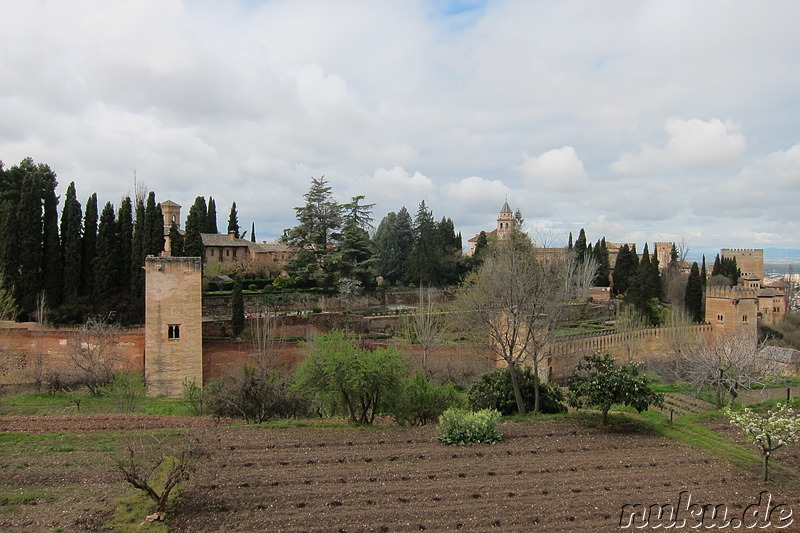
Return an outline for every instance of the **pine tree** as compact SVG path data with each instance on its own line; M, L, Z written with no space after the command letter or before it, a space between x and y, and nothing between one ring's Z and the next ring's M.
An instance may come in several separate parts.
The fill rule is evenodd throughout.
M702 311L703 297L703 289L701 281L701 274L695 261L692 265L685 289L684 304L687 311L694 322L699 323L703 321Z
M130 196L125 196L122 200L119 207L117 220L118 250L119 254L117 268L119 278L116 285L119 291L127 292L130 290L131 280L131 270L130 266L133 259L133 223L132 202Z
M116 291L119 274L118 263L119 254L118 247L117 225L112 204L108 201L102 210L98 228L96 254L94 264L94 301L98 303L106 302Z
M217 234L218 232L217 220L216 205L213 197L209 196L207 211L206 222L205 228L201 231L204 233Z
M244 330L244 307L242 286L240 281L237 277L234 282L231 307L232 311L232 328L234 337L238 337Z
M439 236L432 212L428 209L423 200L420 204L414 223L414 243L406 267L406 279L410 282L422 285L430 285L437 284L440 278L440 250Z
M233 233L236 239L241 237L240 233L240 229L238 221L238 215L236 207L236 202L233 202L230 211L227 230L228 234Z
M82 208L77 196L74 182L71 182L67 190L62 210L61 227L61 246L64 269L63 270L63 297L65 302L74 302L78 297L81 281L81 256Z

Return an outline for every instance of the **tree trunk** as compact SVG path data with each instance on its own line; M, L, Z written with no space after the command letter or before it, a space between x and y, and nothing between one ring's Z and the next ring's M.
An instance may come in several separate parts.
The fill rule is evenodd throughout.
M608 415L609 407L603 407L602 410L601 421L601 425L605 426L606 424L607 426L607 419Z
M534 357L534 412L539 413L541 412L540 399L540 384L538 366L538 361Z
M509 364L508 369L509 375L514 393L517 406L519 414L525 414L526 410L519 383L518 378L516 366L515 364Z
M769 476L769 465L768 461L769 461L770 452L766 452L762 454L763 476L763 481L767 483Z

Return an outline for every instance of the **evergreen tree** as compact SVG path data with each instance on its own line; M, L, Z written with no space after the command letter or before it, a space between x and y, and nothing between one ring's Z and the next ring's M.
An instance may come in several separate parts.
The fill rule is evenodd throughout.
M15 223L19 229L17 233L17 243L19 281L16 288L15 294L19 306L22 312L30 316L36 308L36 299L42 289L42 269L43 259L42 234L43 230L42 197L41 190L42 184L32 160L27 159L19 164L25 173Z
M236 239L241 237L240 233L240 229L238 221L238 217L236 205L236 202L233 202L231 208L228 221L228 225L227 230L228 234L233 233Z
M574 246L573 243L573 235L571 231L569 232L568 247L568 251L572 251Z
M707 280L707 275L706 264L705 255L703 255L702 258L702 264L700 272L701 279L701 283L704 290L706 288Z
M184 257L184 237L179 231L175 222L172 222L169 232L170 245L171 249L170 252L173 257Z
M404 206L398 213L392 212L385 216L379 225L374 237L375 251L377 258L377 265L378 273L391 283L394 284L403 279L405 272L405 266L413 245L413 230L412 219Z
M148 195L145 207L145 223L143 245L146 256L159 256L164 249L164 218L160 205L155 202L155 193L151 190Z
M472 258L473 258L473 269L478 268L483 261L488 248L488 240L487 235L485 231L481 231L478 236Z
M146 208L142 198L137 197L135 205L135 216L131 255L130 270L130 284L131 294L133 298L143 309L143 305L145 282L145 274L143 269L146 255L144 240L145 234Z
M432 285L438 283L440 276L440 250L439 236L432 212L428 209L423 200L420 204L414 223L414 244L406 266L406 280L421 285Z
M337 266L334 259L336 249L341 237L340 233L342 222L342 206L333 199L331 188L325 178L313 178L309 190L304 196L307 204L295 208L299 224L287 232L287 242L296 249L294 257L287 266L290 273L302 284L314 284L320 287L328 287L332 285Z
M627 244L623 244L618 253L613 274L614 290L615 294L622 295L626 293L636 273L638 266L638 257L636 253L635 244L632 250Z
M133 258L133 223L132 202L130 196L125 196L122 200L119 207L117 220L118 254L117 269L119 278L116 283L117 289L127 293L130 289L131 281L131 265Z
M216 207L214 199L210 195L208 203L206 221L206 225L202 232L203 233L218 234L217 218Z
M48 305L52 308L58 307L62 303L63 289L63 277L64 269L62 258L60 240L58 230L58 199L55 192L55 178L46 185L44 192L43 247L43 270L44 282L43 286L46 296Z
M595 286L600 287L608 287L610 284L610 260L605 238L603 238L597 242L593 250L593 257L597 265L597 274L594 283Z
M18 255L16 251L16 234L13 230L15 226L16 210L10 199L0 199L0 288L10 294L14 293L16 286L18 264L17 263Z
M644 249L635 274L626 293L626 302L634 306L651 324L655 324L657 319L655 313L652 303L653 294L655 290L653 286L652 268L652 264L647 242L645 244Z
M82 208L78 200L74 182L71 182L67 190L62 210L61 227L61 244L63 263L63 297L65 302L74 302L78 297L81 281L81 250Z
M373 229L372 223L373 219L371 215L375 203L365 204L359 203L365 198L362 194L352 198L350 203L342 205L342 214L345 227L348 223L365 230Z
M344 229L337 259L340 277L352 278L360 280L364 288L370 286L371 276L370 267L372 263L371 259L373 254L369 235L366 230L360 227L353 221L349 221Z
M440 266L440 277L436 282L442 284L453 284L458 282L464 273L464 264L462 250L462 242L460 234L456 234L452 219L443 217L437 225L438 240L440 244L439 258Z
M650 298L661 299L663 291L662 289L661 276L660 262L657 255L657 251L655 249L651 256L650 267L650 273L648 279L648 291Z
M692 265L685 289L684 304L687 311L694 322L699 323L703 321L702 311L703 297L703 290L700 271L695 261Z
M574 244L574 248L577 260L582 263L585 259L587 251L587 239L584 228L581 228L579 235L577 239Z
M88 199L85 205L84 222L84 227L82 239L82 253L81 264L82 268L81 287L82 294L91 299L94 284L93 275L94 262L96 251L96 247L98 223L98 217L97 196L94 192Z
M185 231L183 249L184 255L188 257L204 257L204 251L202 237L202 225L207 214L203 212L204 206L204 202L200 203L201 197L197 197L190 209L185 222Z
M119 257L117 227L113 205L107 201L101 213L98 229L96 253L94 264L94 301L98 303L106 302L116 291L118 287L117 283L119 276Z
M255 222L251 223L251 242L255 243L256 241L257 243L256 238L255 227L254 223Z
M719 275L721 275L721 264L720 255L716 254L714 262L712 268L712 277Z
M244 307L242 286L240 281L237 277L234 282L231 307L232 311L232 328L234 337L238 337L244 330Z

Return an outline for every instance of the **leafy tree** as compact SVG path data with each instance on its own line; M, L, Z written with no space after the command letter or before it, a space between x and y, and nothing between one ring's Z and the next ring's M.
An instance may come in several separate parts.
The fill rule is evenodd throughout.
M469 398L470 408L474 410L487 409L495 409L504 415L511 415L518 411L510 375L507 368L486 373L473 383L469 390ZM545 413L555 413L566 412L565 400L561 388L544 382L540 387L540 412ZM520 388L527 411L533 410L535 406L535 378L532 367L526 365L518 373Z
M98 217L97 196L94 192L88 199L85 205L84 222L84 228L82 240L82 252L81 265L82 269L81 288L83 295L91 298L94 285L93 273L96 250L98 223Z
M547 354L546 347L551 342L556 326L564 317L571 303L586 298L595 274L595 266L591 258L579 264L574 253L541 261L527 236L515 228L511 239L496 242L480 268L474 280L464 284L458 294L457 303L461 311L458 316L462 329L479 336L476 342L485 343L488 336L490 351L508 367L519 413L525 413L526 409L518 378L518 369L526 363L533 367L535 378L535 411L541 410L539 369Z
M393 404L402 387L403 381L408 374L408 364L394 348L379 348L361 341L353 335L338 330L315 337L305 361L301 362L293 376L293 388L311 395L334 412L348 415L351 421L364 424L371 424L377 415Z
M618 367L609 354L594 354L583 358L577 368L576 375L570 380L568 400L571 406L577 408L596 407L602 411L602 425L606 425L608 411L614 404L630 406L640 412L648 409L650 405L663 405L663 395L652 391L650 387L651 382L648 377L639 373L642 363L629 363Z
M234 282L232 296L232 301L231 305L232 313L232 328L234 337L238 337L244 330L244 308L243 295L241 281L237 278Z
M117 288L118 274L118 238L113 205L109 202L104 205L100 218L98 233L96 253L94 264L94 298L96 302L103 302L109 299Z
M703 305L703 289L700 272L695 261L692 265L688 280L687 281L684 300L684 305L692 320L696 323L701 323L703 319L702 309Z
M769 481L769 460L773 452L783 447L800 441L800 415L788 405L780 403L765 413L756 412L747 406L740 411L733 411L729 410L726 412L731 424L743 431L759 451L762 457L763 482Z
M414 426L436 422L445 410L452 407L464 407L463 394L459 392L453 384L449 383L440 385L428 379L421 373L416 373L414 377L404 380L401 390L395 399L387 409L399 424L408 424Z
M214 199L210 195L207 208L206 222L205 226L201 232L204 233L217 234L218 232L216 206Z
M241 237L240 233L240 229L238 221L238 215L236 206L236 202L233 202L230 210L227 228L228 235L229 234L233 233L236 239Z

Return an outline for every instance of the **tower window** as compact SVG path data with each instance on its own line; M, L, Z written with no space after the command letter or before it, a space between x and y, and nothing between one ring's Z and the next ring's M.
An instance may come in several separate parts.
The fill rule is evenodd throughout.
M168 327L168 339L171 340L176 340L180 339L180 325L178 324L170 324Z
M744 322L748 322L748 317L747 315L743 315L742 317L742 321Z
M724 316L720 314L718 315L717 316L717 322L719 323L723 323L724 321Z

